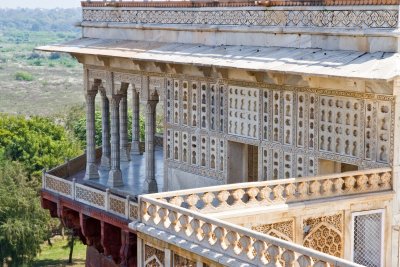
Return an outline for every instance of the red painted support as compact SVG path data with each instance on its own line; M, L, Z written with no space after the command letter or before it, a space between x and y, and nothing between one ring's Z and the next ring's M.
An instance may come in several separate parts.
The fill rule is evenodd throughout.
M121 237L122 243L120 251L121 262L121 266L126 267L137 267L137 238L136 234L131 233L128 231L123 230L122 232L121 230Z
M104 255L107 256L111 256L113 259L115 263L119 264L121 261L120 253L120 249L122 244L121 239L121 229L117 227L102 221L101 224L101 243L104 250Z

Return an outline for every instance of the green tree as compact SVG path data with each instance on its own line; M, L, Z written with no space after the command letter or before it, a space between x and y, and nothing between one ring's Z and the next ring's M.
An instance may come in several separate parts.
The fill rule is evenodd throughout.
M75 157L81 153L79 143L69 136L65 129L61 126L46 118L37 117L27 118L20 116L0 115L0 146L4 151L5 157L12 161L18 161L22 163L26 169L29 175L40 175L41 170L44 168L48 169L63 163L65 159Z
M37 192L31 182L27 178L26 172L20 163L2 159L0 162L0 254L0 266L4 263L8 266L20 266L24 263L29 262L33 259L40 250L40 245L47 239L49 232L49 223L50 219L48 213L41 208L39 199L37 196Z

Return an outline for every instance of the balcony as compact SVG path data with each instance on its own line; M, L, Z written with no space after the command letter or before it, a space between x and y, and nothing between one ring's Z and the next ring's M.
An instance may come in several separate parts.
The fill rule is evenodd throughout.
M330 203L334 203L347 196L350 204L358 197L363 197L373 199L373 194L381 193L391 198L392 185L392 173L390 168L345 173L336 175L313 177L221 186L140 196L139 203L140 209L139 222L130 224L131 228L180 247L189 251L217 261L223 265L238 266L245 264L249 266L277 266L278 262L284 266L361 266L278 238L241 226L237 223L232 223L231 217L239 218L244 222L250 213L254 216L271 215L278 209L287 209L282 206L290 206L299 203L312 206L312 201L318 201L319 205L324 199Z
M325 202L334 203L344 199L349 203L355 203L358 198L367 199L373 202L374 197L392 200L392 169L388 168L344 173L324 176L228 185L154 194L142 195L137 199L128 195L124 197L114 191L97 189L76 179L70 179L75 176L67 172L83 168L84 156L70 162L68 167L64 165L43 175L43 191L55 195L105 211L129 222L132 231L142 233L183 247L182 248L201 255L231 266L244 263L258 265L280 262L291 265L297 263L301 266L324 266L328 263L337 266L360 266L350 262L250 229L234 222L250 215L260 216L279 210L286 210L289 206L304 205Z

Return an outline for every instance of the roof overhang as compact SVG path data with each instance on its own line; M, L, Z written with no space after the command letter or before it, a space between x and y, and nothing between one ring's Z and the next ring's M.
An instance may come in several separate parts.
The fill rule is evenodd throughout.
M314 76L351 78L389 81L400 75L400 54L383 52L368 53L356 51L328 50L313 48L262 47L252 46L213 46L190 44L116 40L104 39L82 38L67 43L37 47L37 50L52 52L63 52L75 55L86 55L129 59L135 61L190 65L205 67L240 69L248 71L269 72L276 72L299 75Z

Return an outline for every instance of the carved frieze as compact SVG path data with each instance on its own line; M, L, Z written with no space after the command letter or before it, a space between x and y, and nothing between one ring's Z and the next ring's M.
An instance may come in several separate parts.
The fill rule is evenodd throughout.
M117 10L109 9L85 8L83 11L83 22L106 22L127 23L144 24L148 23L155 24L189 24L212 25L234 25L257 26L277 26L326 28L327 27L332 28L336 27L345 28L393 28L397 27L398 19L398 9L373 10L357 9L321 9L293 10L283 9L253 10L239 9L241 10L227 9L200 10L196 9L179 9L175 10L167 9L126 9L120 8Z

